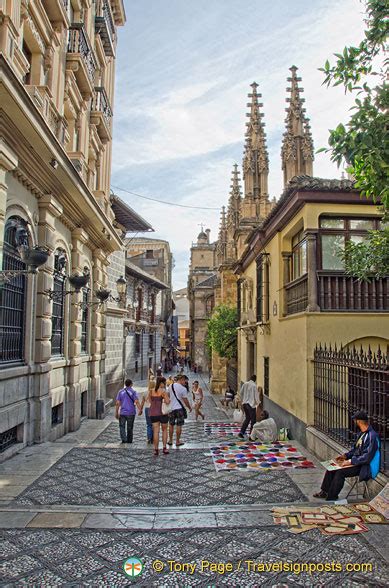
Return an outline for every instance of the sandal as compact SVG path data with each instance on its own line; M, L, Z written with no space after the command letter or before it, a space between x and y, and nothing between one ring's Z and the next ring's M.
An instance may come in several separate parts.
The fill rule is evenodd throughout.
M318 498L327 498L327 493L321 490L320 491L313 494L313 497Z
M159 455L159 451L160 450L156 449L154 451L154 456L158 456Z
M169 455L169 450L165 447L163 449L163 454L167 455L168 453Z
M176 447L179 447L185 445L185 442L179 442L181 443L176 443Z

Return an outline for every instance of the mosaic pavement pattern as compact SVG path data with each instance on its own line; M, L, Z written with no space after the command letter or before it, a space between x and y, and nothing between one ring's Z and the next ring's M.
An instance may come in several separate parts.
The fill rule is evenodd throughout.
M203 422L197 422L187 421L183 427L182 440L187 443L206 443L211 439L204 431L204 427ZM119 427L117 422L113 422L94 440L93 444L112 443L120 442ZM139 446L144 447L146 443L146 425L142 416L136 418L134 429L134 435L133 446ZM172 441L175 442L175 436ZM161 441L161 434L160 436L160 443Z
M284 586L310 587L339 585L343 588L361 586L378 588L388 586L389 568L382 558L360 537L324 537L314 530L308 536L292 536L280 527L264 527L259 530L253 528L212 530L207 529L159 532L125 531L94 531L75 529L50 530L44 529L15 529L1 531L0 555L3 563L0 568L0 586L91 587L118 588L122 586L157 587L217 587L244 588ZM246 560L265 563L291 562L314 563L336 562L344 567L352 562L372 563L372 571L360 572L293 573L280 571L268 572L247 572ZM135 579L128 579L122 570L123 561L130 557L136 557L142 560L144 567L142 575ZM205 560L213 562L232 563L234 570L223 575L208 570L200 571L200 562ZM196 563L198 567L192 575L178 571L169 573L167 560ZM152 564L156 559L166 564L162 573L154 572Z
M285 472L244 472L238 478L228 471L216 473L210 456L204 454L204 450L179 450L173 449L169 455L154 457L151 450L142 452L128 451L125 446L119 449L103 448L74 448L16 498L14 504L33 505L53 505L57 504L80 505L166 507L196 505L278 503L307 500Z

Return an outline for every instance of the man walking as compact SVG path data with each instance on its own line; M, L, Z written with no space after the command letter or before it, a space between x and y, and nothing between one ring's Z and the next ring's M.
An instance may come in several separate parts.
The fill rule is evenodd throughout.
M241 388L240 393L240 399L243 410L245 415L245 419L243 422L240 433L237 435L241 438L244 438L244 435L249 424L251 424L250 429L250 434L256 421L256 408L258 405L260 400L259 397L259 393L256 384L256 375L253 375L248 382L244 383Z
M122 443L132 443L133 439L133 429L136 412L135 405L138 409L140 415L141 411L141 406L136 391L132 388L133 382L129 379L125 379L125 387L119 391L116 400L116 408L115 415L116 419L119 419L119 430Z
M182 431L182 427L185 421L184 406L185 405L191 413L192 409L188 399L188 391L185 385L185 381L186 375L180 374L177 378L177 382L173 383L168 390L170 398L170 403L171 411L169 414L169 438L168 445L172 446L173 442L174 427L176 427L176 448L185 444L180 441Z

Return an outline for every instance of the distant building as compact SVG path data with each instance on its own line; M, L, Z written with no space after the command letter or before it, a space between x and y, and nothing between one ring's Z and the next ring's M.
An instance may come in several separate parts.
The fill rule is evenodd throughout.
M208 370L210 366L210 360L206 345L207 326L207 322L211 315L215 304L214 289L217 278L215 267L216 244L210 242L210 231L208 228L205 232L201 231L195 244L192 244L188 282L188 292L190 323L190 350L192 363L196 363L202 370Z
M178 326L179 336L178 343L179 357L185 359L190 359L190 320L186 320L180 322Z

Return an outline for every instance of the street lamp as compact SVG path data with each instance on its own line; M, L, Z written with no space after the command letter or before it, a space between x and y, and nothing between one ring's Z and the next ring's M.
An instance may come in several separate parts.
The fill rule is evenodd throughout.
M99 302L96 304L102 304L108 301L118 302L122 302L125 298L127 287L127 283L126 279L121 275L116 282L116 284L118 295L119 296L115 297L111 294L111 291L105 288L101 288L96 291L95 295Z

